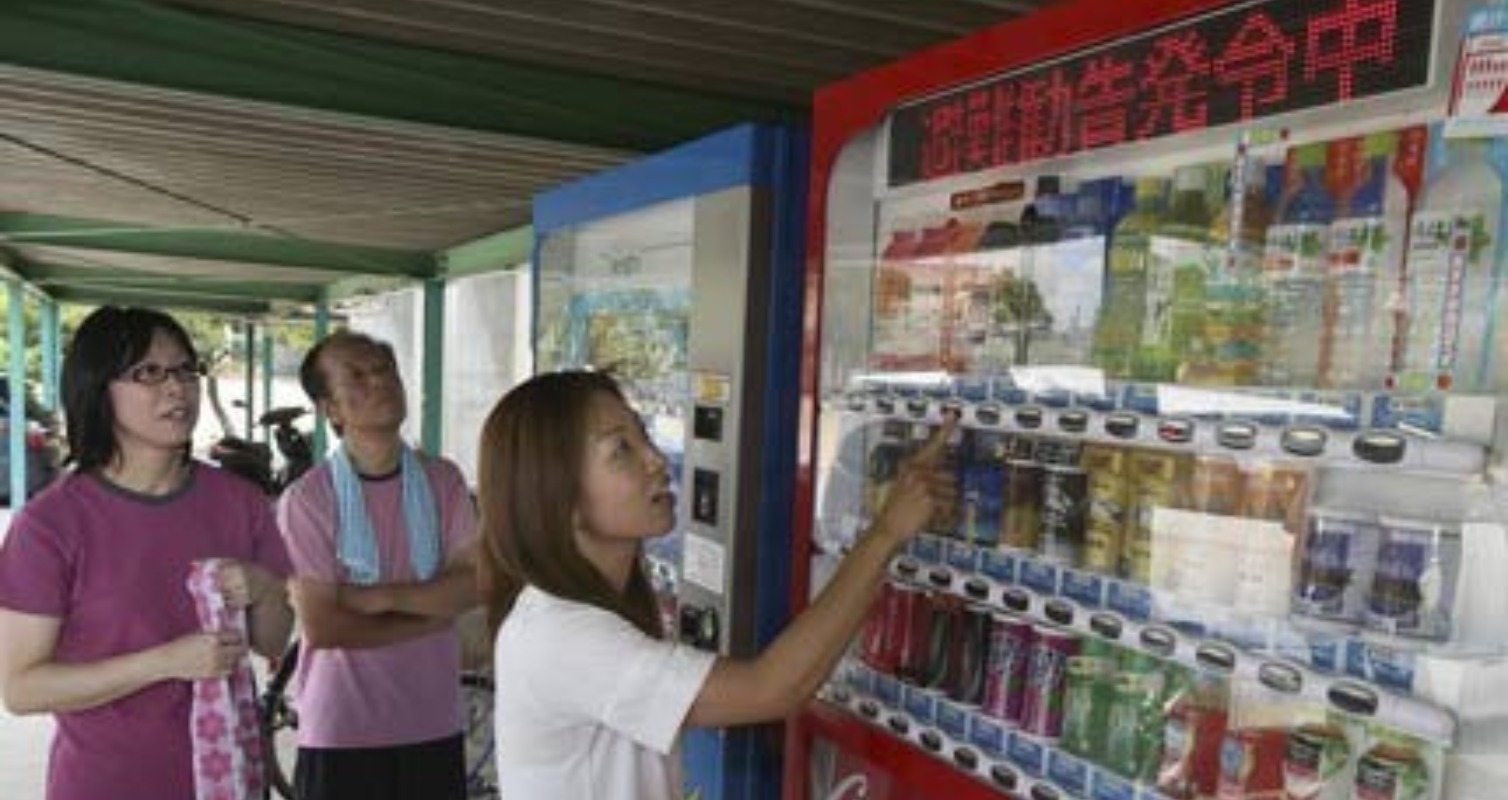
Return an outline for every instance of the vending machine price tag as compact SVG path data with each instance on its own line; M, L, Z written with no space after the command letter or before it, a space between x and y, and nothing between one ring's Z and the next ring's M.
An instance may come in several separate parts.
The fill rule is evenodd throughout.
M1345 673L1389 689L1407 693L1412 692L1415 678L1415 655L1411 652L1361 640L1352 640L1347 642L1345 649Z
M1105 770L1097 770L1093 775L1090 797L1094 800L1136 800L1136 785Z
M924 725L934 724L936 719L936 696L924 689L911 685L905 685L902 691L902 700L903 710L919 724Z
M1049 757L1047 775L1049 780L1076 796L1082 796L1087 792L1089 785L1090 769L1087 763L1078 758L1060 750L1053 750Z
M961 741L967 739L968 727L968 715L962 708L950 702L941 699L936 702L935 717L937 726L950 738Z
M1000 723L978 714L970 716L968 741L990 756L996 758L1002 758L1006 756L1007 740L1006 730Z
M984 552L981 558L981 570L983 574L992 579L1004 583L1015 583L1017 578L1017 558L1004 550L992 549Z
M1032 560L1023 560L1020 565L1020 582L1027 587L1041 594L1048 595L1057 595L1059 587L1059 571L1057 567L1040 561Z
M1103 577L1089 573L1072 570L1064 570L1062 577L1062 595L1087 608L1093 609L1102 607L1104 603L1105 581Z
M1044 744L1023 733L1017 731L1010 734L1007 752L1008 760L1030 776L1039 778L1044 776L1047 749Z
M1139 621L1150 619L1153 600L1150 590L1142 586L1112 580L1109 587L1108 598L1108 607L1126 618Z

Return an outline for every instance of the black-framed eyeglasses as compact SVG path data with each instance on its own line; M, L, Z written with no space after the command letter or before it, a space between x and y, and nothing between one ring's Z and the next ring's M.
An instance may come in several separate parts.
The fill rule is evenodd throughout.
M186 362L173 366L167 366L151 362L144 362L128 368L120 375L121 379L144 385L159 385L171 378L177 382L185 384L194 383L207 373L204 364L196 362Z

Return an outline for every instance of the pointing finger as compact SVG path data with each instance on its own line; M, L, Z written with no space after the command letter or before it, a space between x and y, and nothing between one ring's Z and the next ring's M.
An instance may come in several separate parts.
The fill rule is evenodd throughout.
M932 434L926 443L912 455L911 463L921 465L930 465L938 460L957 427L959 421L957 412L945 411L943 415L943 422Z

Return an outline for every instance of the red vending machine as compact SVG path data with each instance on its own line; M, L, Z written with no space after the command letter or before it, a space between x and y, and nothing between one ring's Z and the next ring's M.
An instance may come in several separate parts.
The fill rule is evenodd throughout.
M1504 489L1508 203L1508 4L1437 0L1073 0L821 90L815 102L794 601L807 604L877 510L906 455L952 410L963 420L950 452L961 492L892 563L888 582L842 665L788 732L785 797L812 800L994 798L1109 800L1501 800L1508 777L1508 496Z

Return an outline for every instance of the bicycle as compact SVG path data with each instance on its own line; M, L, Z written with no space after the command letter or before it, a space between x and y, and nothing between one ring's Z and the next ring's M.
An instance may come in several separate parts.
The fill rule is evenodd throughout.
M257 703L267 774L267 800L275 793L287 800L298 800L292 781L291 763L281 751L293 748L290 738L298 728L298 714L288 690L299 657L300 641L294 640L277 661L271 677ZM497 800L492 719L493 680L487 672L467 670L460 677L463 714L466 780L467 800Z

